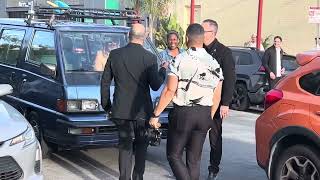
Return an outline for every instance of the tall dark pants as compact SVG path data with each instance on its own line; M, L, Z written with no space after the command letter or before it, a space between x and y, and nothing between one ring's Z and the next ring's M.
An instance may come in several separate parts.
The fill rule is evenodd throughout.
M211 124L211 129L209 132L209 137L211 149L210 154L210 164L208 168L209 171L215 174L219 172L219 166L221 161L222 153L222 119L220 116L220 108L218 108L215 115L212 123Z
M172 169L173 173L177 180L198 180L200 175L200 164L203 145L206 137L207 132L210 126L211 120L211 107L199 106L187 107L183 107L175 106L173 110L169 113L169 128L167 140L167 158ZM184 149L186 150L186 164L184 163L182 158Z
M114 119L113 121L116 125L118 129L119 135L119 169L120 175L119 180L131 180L132 164L132 159L133 151L135 154L135 163L132 175L132 180L143 180L143 176L145 168L145 164L147 148L148 144L144 135L145 131L145 121L133 121L118 119Z

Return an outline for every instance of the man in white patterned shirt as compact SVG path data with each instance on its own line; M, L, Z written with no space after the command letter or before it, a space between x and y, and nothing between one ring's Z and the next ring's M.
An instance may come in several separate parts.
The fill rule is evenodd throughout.
M198 180L200 173L200 162L203 145L208 131L213 120L213 117L220 103L222 83L223 78L222 71L217 61L212 58L203 47L204 33L203 27L199 24L191 24L186 31L188 50L178 55L175 60L174 64L171 65L167 83L163 90L158 104L155 108L152 116L150 120L150 125L156 128L160 126L158 119L161 113L170 102L172 100L174 104L174 108L169 115L169 127L167 143L167 159L177 180ZM186 166L182 159L183 149L186 149Z

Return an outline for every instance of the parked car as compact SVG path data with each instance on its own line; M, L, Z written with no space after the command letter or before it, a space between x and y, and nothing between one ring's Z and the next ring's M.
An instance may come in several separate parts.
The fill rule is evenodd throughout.
M98 51L102 49L104 44L111 41L117 45L117 47L122 47L128 43L128 37L129 27L121 26L108 26L100 24L76 22L63 20L63 21L56 20L51 26L40 20L32 20L30 25L23 19L0 19L0 83L11 84L14 88L12 94L3 98L7 102L16 108L25 116L32 126L40 142L45 145L43 149L43 155L51 151L56 151L61 148L66 149L92 148L113 146L118 143L118 132L113 122L109 119L100 104L100 81L102 72L95 70L93 65ZM145 43L146 48L157 54L156 49L149 39ZM153 92L152 97L154 101L161 94L158 92ZM167 117L162 117L161 121L167 121ZM113 92L114 88L113 85L110 90Z
M320 179L320 88L320 51L311 51L297 55L297 63L302 66L285 77L277 84L275 88L270 91L266 94L265 105L265 110L256 121L256 145L257 161L260 166L267 172L268 176L271 180L279 180L296 179L313 180Z
M230 48L232 52L233 57L235 61L236 81L234 94L231 106L232 109L244 111L248 109L252 105L263 105L264 99L265 94L269 89L268 83L266 78L265 69L262 65L262 58L264 51L257 50L256 48L244 47L237 47L231 46ZM298 65L295 60L295 57L290 55L283 55L283 65L286 70L285 74L289 73L296 69Z
M36 138L33 130L31 126L22 114L11 106L2 100L0 100L0 167L0 180L18 180L22 179L27 180L43 180L42 170L41 172L42 158L41 149L39 144ZM11 85L1 84L0 87L0 96L2 97L13 92Z

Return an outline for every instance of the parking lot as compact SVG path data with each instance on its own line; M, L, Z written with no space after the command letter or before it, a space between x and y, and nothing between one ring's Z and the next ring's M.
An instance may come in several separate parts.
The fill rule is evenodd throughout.
M266 180L267 178L263 170L256 164L255 149L255 137L254 133L255 119L259 116L259 112L255 111L248 112L231 111L230 116L224 121L223 128L223 146L222 169L219 178L223 180L233 180L237 179L256 180ZM99 149L84 151L70 151L60 152L51 156L53 157L44 160L44 170L45 179L50 180L68 179L79 180L97 180L101 179L105 180L112 179L117 179L119 174L117 161L118 155L116 148L109 148L105 149ZM150 147L148 150L147 161L145 173L145 179L159 180L174 179L168 163L166 159L165 151L166 141L163 140L160 147ZM210 153L209 143L207 137L203 152L201 166L201 179L205 179L207 173L207 169L209 158L209 151Z

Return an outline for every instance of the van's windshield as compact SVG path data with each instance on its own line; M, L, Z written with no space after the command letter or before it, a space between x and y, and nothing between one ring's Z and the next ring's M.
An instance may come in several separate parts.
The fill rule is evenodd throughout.
M117 48L125 46L127 43L126 33L118 33L96 32L84 32L66 31L61 33L62 51L65 67L65 71L71 72L78 71L82 72L93 71L103 71L109 55L110 51Z

